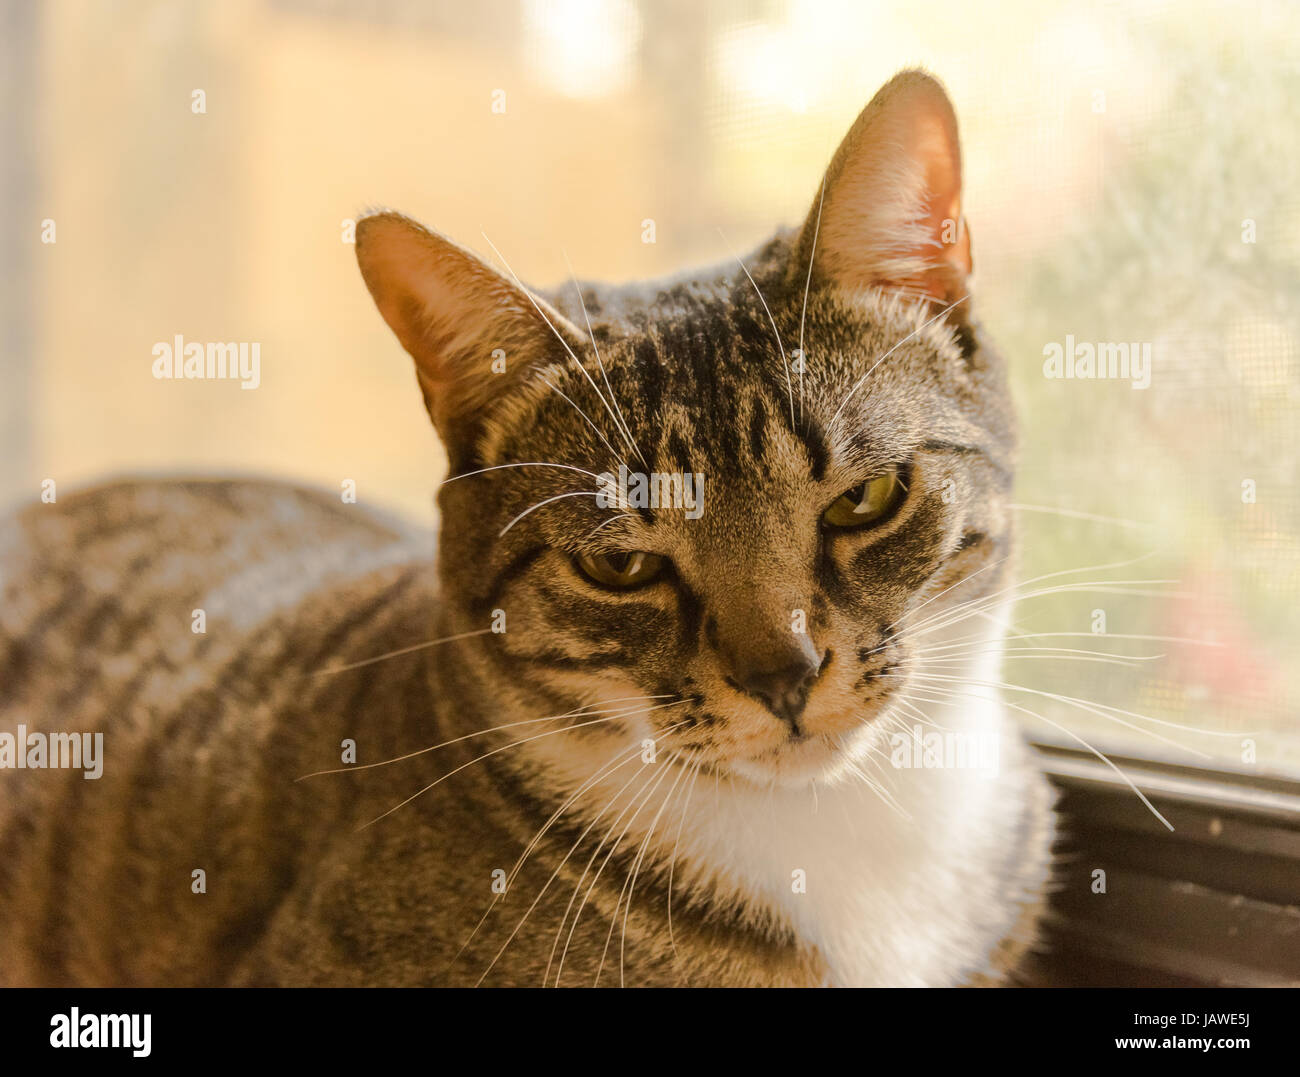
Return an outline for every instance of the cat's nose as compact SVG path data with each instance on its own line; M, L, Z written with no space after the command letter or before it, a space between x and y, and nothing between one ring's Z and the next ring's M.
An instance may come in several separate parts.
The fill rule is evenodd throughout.
M755 669L747 672L739 681L747 693L762 702L772 713L798 731L798 720L806 705L809 693L829 659L829 652L820 656L807 636L798 636L801 644L793 653L786 652L794 660L775 669Z

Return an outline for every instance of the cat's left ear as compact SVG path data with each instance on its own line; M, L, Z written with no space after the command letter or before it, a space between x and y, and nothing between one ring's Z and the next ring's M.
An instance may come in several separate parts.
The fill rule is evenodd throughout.
M962 214L962 163L955 112L942 86L926 73L914 70L901 72L881 89L859 116L835 154L798 240L792 278L807 272L811 259L815 279L852 291L868 287L883 287L926 296L947 306L965 297L972 266L970 236Z
M497 271L472 253L400 214L382 211L360 219L356 232L356 254L363 278L386 322L415 362L417 376L432 420L453 459L472 453L476 436L493 404L555 354L562 336L569 342L581 342L581 333L549 305Z

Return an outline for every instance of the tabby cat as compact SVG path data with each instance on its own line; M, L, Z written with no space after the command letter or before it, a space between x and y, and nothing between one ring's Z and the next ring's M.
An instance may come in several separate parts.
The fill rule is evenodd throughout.
M361 273L383 317L414 360L427 409L449 455L436 563L425 537L332 495L268 482L119 482L28 509L0 530L0 729L103 733L103 777L56 769L0 770L0 982L30 985L945 985L1005 983L1035 937L1053 833L1052 793L994 691L1011 581L1014 424L1003 364L971 310L971 245L961 209L961 162L954 109L936 80L909 70L882 87L838 147L805 223L717 270L635 288L575 284L543 297L459 246L391 211L366 216L355 236ZM934 736L996 746L996 767L966 765L930 747Z

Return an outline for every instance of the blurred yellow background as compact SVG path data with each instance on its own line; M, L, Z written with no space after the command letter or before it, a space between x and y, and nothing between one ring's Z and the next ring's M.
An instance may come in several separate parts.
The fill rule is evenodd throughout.
M1158 553L1194 602L1112 599L1111 632L1211 635L1233 653L1208 664L1177 652L1165 672L1119 682L1113 702L1225 730L1266 731L1259 750L1273 768L1300 769L1293 662L1300 639L1300 510L1296 496L1300 280L1300 8L1292 3L1135 2L878 3L607 0L495 0L474 4L323 0L56 2L4 6L4 349L0 356L0 503L32 501L47 477L64 489L117 474L242 473L288 476L333 488L353 478L361 500L431 523L433 491L444 465L406 358L372 307L357 271L345 224L367 206L395 207L483 253L485 232L524 279L549 286L568 274L624 281L720 260L803 218L838 139L879 85L902 66L925 65L946 82L961 119L980 311L1011 357L1024 426L1025 575ZM1042 346L1069 333L1088 340L1154 340L1152 389L1044 381ZM179 334L192 341L260 341L261 386L154 379L152 346ZM1087 630L1097 597L1059 597L1026 611L1021 627ZM1237 740L1187 738L1225 765L1240 765ZM1127 731L1075 714L1076 719L1126 744ZM1043 507L1120 519L1120 524L1042 512ZM1257 483L1257 501L1241 501L1242 480ZM1114 680L1103 666L1080 691ZM642 242L644 220L655 221L655 243Z

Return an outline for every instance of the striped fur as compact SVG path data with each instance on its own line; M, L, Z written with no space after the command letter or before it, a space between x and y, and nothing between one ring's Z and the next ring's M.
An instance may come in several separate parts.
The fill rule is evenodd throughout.
M912 72L889 84L846 140L808 222L736 263L670 281L616 288L584 283L537 296L457 246L391 213L361 222L357 256L379 307L415 359L424 396L451 458L438 542L330 496L272 483L120 483L29 508L0 529L0 726L105 733L104 777L88 782L76 771L0 772L0 982L8 984L560 984L719 985L1002 983L1033 936L1053 832L1049 789L987 682L995 677L1015 543L1010 498L1016 440L1003 363L974 315L951 291L970 245L933 272L926 249L859 257L852 237L889 235L890 222L850 203L858 171L913 177L883 212L905 214L935 170L870 160L873 132L955 120L935 82ZM998 738L998 774L881 768L891 733L913 723L904 695L938 670L958 687L927 715L946 729ZM737 681L737 659L780 662L799 613L822 664L795 731ZM706 510L601 508L593 476L618 468L707 475ZM820 520L839 495L891 467L902 469L907 497L879 527L837 531ZM663 575L633 591L604 590L583 574L576 557L645 550L667 559ZM934 665L923 646L975 638L958 665ZM815 240L824 200L835 224L820 264ZM494 346L505 342L508 372L488 371ZM346 740L356 741L356 766L339 764ZM878 153L915 152L893 135ZM206 633L190 631L193 610L206 611ZM924 233L917 210L901 235Z

